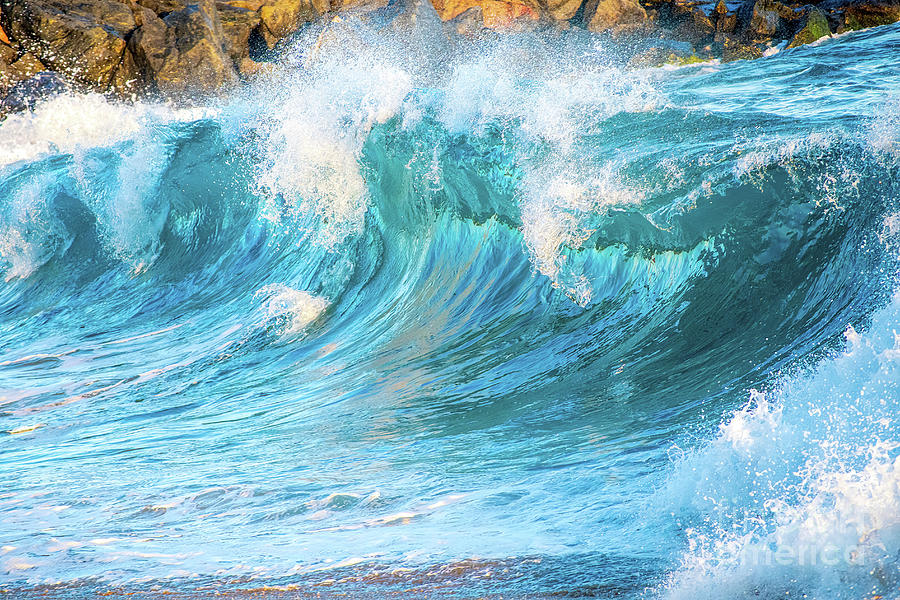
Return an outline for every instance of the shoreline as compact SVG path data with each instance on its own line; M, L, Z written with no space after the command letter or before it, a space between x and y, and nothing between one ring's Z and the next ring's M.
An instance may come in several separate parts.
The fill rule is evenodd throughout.
M664 584L664 570L647 568L638 557L593 556L586 561L596 568L619 573L603 583L586 580L581 573L569 571L567 564L585 559L582 554L570 557L543 557L535 556L495 559L462 559L428 565L394 565L369 561L338 563L328 569L320 567L293 575L198 575L116 583L92 579L78 579L65 582L38 584L20 584L16 587L0 586L0 598L41 597L49 600L93 597L168 598L174 600L200 600L208 598L240 599L245 598L277 599L288 598L383 598L387 596L400 599L443 598L447 597L527 599L618 597Z
M747 0L708 2L665 0L413 0L391 3L384 0L127 0L80 0L75 5L68 0L3 0L0 21L0 115L29 109L37 99L66 90L97 92L128 101L146 98L176 101L221 92L253 78L270 64L308 24L342 19L342 13L378 21L388 28L415 27L417 18L437 21L447 39L474 40L483 36L529 31L563 32L580 29L616 45L626 69L758 58L837 34L900 21L900 0L826 0L812 4L797 0Z

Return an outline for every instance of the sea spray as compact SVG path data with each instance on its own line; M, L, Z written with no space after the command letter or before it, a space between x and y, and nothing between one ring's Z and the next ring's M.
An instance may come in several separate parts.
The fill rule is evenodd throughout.
M199 108L116 102L90 95L61 95L0 124L0 271L0 451L0 573L4 588L28 596L41 584L60 582L73 593L142 592L331 593L353 596L698 596L799 593L830 599L895 588L897 443L894 427L897 154L891 109L883 102L900 84L895 63L896 27L862 32L758 60L666 70L615 68L611 47L579 32L541 32L449 42L432 19L405 31L367 18L311 25L257 81Z

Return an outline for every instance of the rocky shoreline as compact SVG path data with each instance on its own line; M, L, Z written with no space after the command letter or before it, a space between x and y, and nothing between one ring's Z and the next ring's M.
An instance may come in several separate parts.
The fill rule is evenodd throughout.
M253 76L276 53L282 43L305 24L348 10L367 11L387 9L390 0L0 0L0 98L4 98L3 113L27 107L28 99L68 86L124 98L151 96L176 98L212 92ZM560 29L579 28L629 42L634 51L629 64L636 67L697 62L716 58L725 61L758 58L770 47L793 47L809 43L828 35L900 21L900 0L747 0L708 2L676 0L429 0L450 35L475 36L486 30Z

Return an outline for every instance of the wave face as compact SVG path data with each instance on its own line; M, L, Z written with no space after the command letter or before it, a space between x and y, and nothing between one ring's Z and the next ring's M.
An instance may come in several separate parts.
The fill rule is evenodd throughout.
M640 71L612 67L615 50L578 33L490 38L462 46L446 39L431 14L379 17L311 26L253 87L196 108L113 103L96 96L59 96L0 125L0 431L0 581L24 594L41 586L169 586L178 589L318 589L357 596L479 594L677 598L896 597L900 549L900 458L896 273L900 199L900 26L861 31L752 62Z

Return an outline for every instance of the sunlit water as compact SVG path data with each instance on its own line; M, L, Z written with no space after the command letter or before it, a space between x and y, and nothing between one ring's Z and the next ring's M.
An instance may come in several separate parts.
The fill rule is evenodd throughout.
M117 104L96 96L64 95L0 123L0 458L0 590L24 598L53 583L73 597L89 589L159 589L199 594L261 588L359 597L477 595L655 598L897 598L900 587L900 297L894 295L900 227L900 25L857 32L755 61L628 71L614 66L615 50L588 36L527 34L454 44L424 12L415 23L353 20L311 27L271 71L249 87L194 108Z

